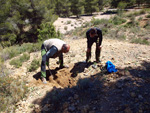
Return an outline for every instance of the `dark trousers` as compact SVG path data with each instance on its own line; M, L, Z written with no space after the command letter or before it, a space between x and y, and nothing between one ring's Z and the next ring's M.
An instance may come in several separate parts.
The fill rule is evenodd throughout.
M91 41L87 43L87 48L88 46L89 51L86 52L86 61L88 62L91 58L91 50L93 43L96 43L95 58L97 62L98 60L99 62L100 58L99 60L101 49L99 49L99 43L98 42L93 40L94 41L90 40Z
M42 45L41 50L42 61L41 62L41 77L46 77L46 65L49 66L49 58L53 58L54 54L56 54L58 51L56 47L54 46L51 47L50 50L46 51L44 45ZM63 56L62 52L59 56L59 61L60 65L63 65Z

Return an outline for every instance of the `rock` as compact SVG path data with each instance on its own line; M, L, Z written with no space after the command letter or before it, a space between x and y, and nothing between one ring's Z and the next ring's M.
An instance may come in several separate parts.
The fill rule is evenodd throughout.
M64 109L68 108L69 104L70 103L66 102L63 104L63 109Z
M35 109L41 108L40 107L40 106L36 104L35 103L35 107L34 105Z
M95 111L89 111L89 113L95 113Z
M87 105L83 106L83 107L81 111L81 113L87 113L90 107L88 106L90 105Z
M76 108L73 106L71 106L67 109L71 112L75 111Z
M130 94L132 98L135 98L136 96L135 92L131 92Z
M42 109L42 111L48 111L49 109L49 105L47 103Z
M138 95L138 98L141 100L143 100L143 96L142 95Z
M124 111L126 112L124 113L133 113L131 109L129 108L131 107L127 107Z
M123 83L121 82L117 82L116 87L120 89L121 88L123 87Z
M85 68L84 71L84 73L87 73L88 72L88 68Z
M91 108L94 110L96 110L96 107Z
M98 65L94 64L93 63L92 68L96 69L98 67L96 66Z
M75 101L76 100L80 97L76 94L74 96Z
M112 60L114 60L113 56L111 59Z
M63 109L63 113L69 113L67 107L64 111Z

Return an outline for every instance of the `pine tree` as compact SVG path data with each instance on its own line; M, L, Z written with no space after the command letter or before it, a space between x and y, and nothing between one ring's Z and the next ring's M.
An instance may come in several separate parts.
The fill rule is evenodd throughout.
M82 13L83 15L84 9L83 4L83 0L71 0L71 10L72 14L77 16L78 18Z
M98 11L98 0L85 0L84 8L85 10L86 15L87 14L91 14L91 16L93 12Z

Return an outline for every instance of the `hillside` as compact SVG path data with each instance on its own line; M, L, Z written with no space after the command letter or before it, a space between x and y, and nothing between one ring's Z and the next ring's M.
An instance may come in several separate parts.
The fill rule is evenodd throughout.
M85 63L86 43L86 39L78 37L75 38L67 34L63 40L71 45L70 52L64 55L64 63L70 66L68 68L58 69L57 59L50 59L50 68L54 77L50 76L49 72L47 67L47 80L49 81L46 85L41 82L40 78L40 67L34 72L28 72L27 69L32 60L35 59L41 58L40 52L30 53L30 59L26 62L19 68L15 68L9 64L11 59L6 62L6 67L12 71L11 77L18 78L27 80L26 84L30 90L28 97L22 101L18 102L16 105L17 107L15 112L18 113L31 113L29 112L38 113L42 112L47 113L107 113L111 112L116 113L116 112L125 113L149 113L150 111L150 72L150 45L133 44L126 41L121 41L114 39L104 38L102 45L101 58L101 63L97 63L96 68L94 68L92 63L88 68ZM108 73L106 69L106 62L111 60L118 70L116 73ZM61 26L62 29L67 25L60 24L62 25L56 24L62 21L58 19L55 23L57 28L57 30ZM92 61L96 60L95 59L95 45L93 45L92 52ZM73 28L69 28L70 23L67 30L71 30ZM63 20L66 22L71 20ZM107 16L108 19L112 16ZM66 32L62 30L62 33ZM76 19L71 19L74 21ZM92 17L89 18L92 19Z

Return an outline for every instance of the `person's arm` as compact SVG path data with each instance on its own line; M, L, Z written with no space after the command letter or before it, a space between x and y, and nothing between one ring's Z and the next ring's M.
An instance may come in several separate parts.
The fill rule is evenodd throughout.
M87 42L87 48L91 48L89 47L90 43L89 45L90 41L90 36L89 31L86 32Z
M63 64L63 53L61 53L59 57L59 61L60 67L61 69L64 65Z

